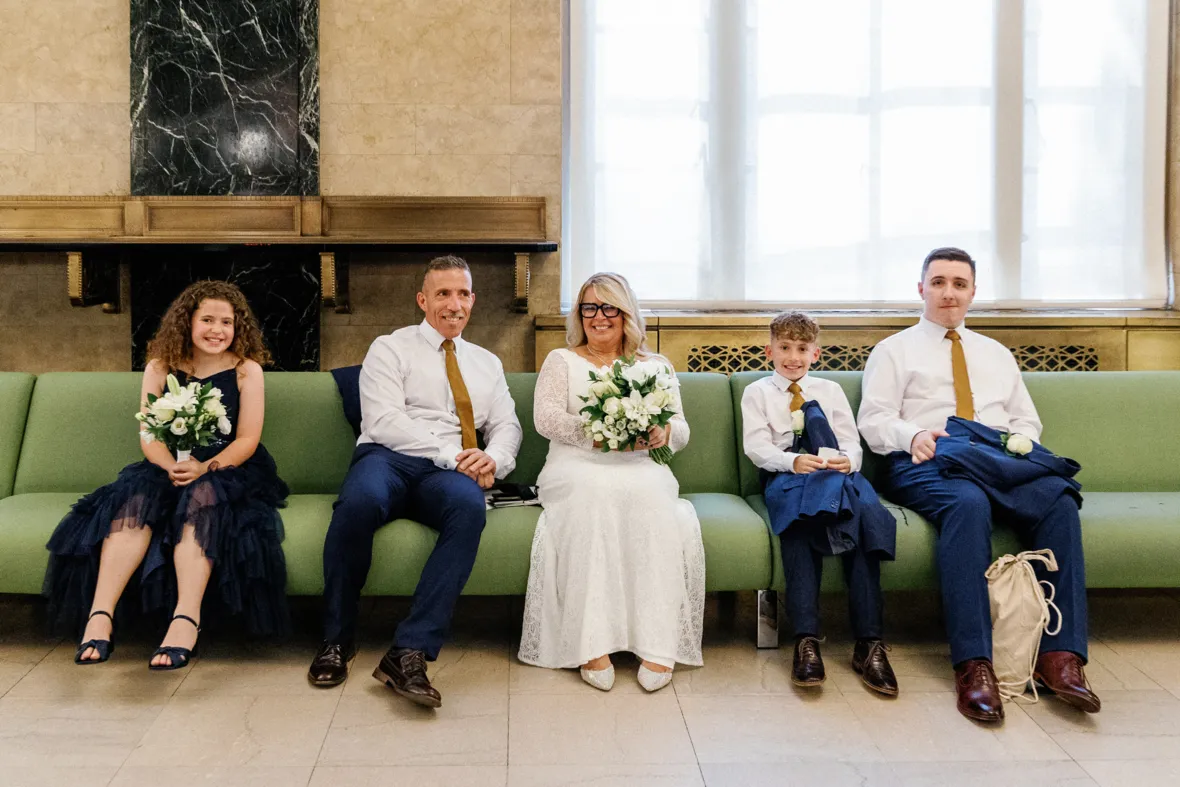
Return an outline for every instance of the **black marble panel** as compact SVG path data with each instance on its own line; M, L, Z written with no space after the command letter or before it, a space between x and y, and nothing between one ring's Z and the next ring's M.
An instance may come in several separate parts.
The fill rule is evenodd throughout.
M191 282L203 279L220 279L232 282L242 290L261 324L265 340L274 360L273 371L314 371L319 369L320 335L320 294L318 253L314 250L279 246L248 247L244 246L162 246L127 251L131 267L131 308L133 369L144 369L146 347L169 304Z
M318 193L318 0L131 0L131 178L133 195L313 195Z

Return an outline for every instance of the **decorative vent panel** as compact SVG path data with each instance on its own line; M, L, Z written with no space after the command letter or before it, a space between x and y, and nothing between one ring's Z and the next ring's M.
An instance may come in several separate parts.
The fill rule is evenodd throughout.
M728 375L736 372L771 370L770 364L761 345L694 345L689 350L687 370L693 372L720 372ZM1022 371L1099 371L1098 349L1092 346L1072 345L1051 346L1035 345L1021 345L1010 347ZM820 371L863 371L873 345L834 345L824 347L818 362L813 368Z

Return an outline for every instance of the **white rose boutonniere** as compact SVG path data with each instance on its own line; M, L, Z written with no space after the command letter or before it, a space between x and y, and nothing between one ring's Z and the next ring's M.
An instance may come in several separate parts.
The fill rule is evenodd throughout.
M1010 433L1001 437L1007 452L1012 455L1017 456L1023 456L1029 454L1033 448L1033 443L1031 439L1024 435L1014 433Z
M805 420L804 412L801 410L797 410L791 411L791 424L792 430L797 436L802 434L804 430Z

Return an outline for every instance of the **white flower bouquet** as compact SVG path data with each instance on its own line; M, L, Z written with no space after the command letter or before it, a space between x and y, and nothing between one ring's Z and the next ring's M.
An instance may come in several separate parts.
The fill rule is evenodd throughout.
M590 372L590 396L580 397L587 404L581 410L585 434L601 445L604 452L634 448L639 438L645 437L651 427L664 427L680 410L679 382L667 364L656 360L637 361L632 358L623 358L606 367ZM668 464L672 457L672 450L665 445L649 451L650 457L659 464Z
M164 395L148 394L146 408L135 414L135 418L141 424L140 433L144 444L159 440L175 454L179 462L189 458L193 447L209 445L217 431L226 436L233 429L221 400L222 392L210 383L192 382L182 388L174 375L168 374Z

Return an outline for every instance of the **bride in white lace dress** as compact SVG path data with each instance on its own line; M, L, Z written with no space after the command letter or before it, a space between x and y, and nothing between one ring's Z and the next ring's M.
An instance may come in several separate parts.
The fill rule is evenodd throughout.
M570 348L555 350L545 359L535 388L534 415L536 430L550 441L549 455L537 481L543 509L534 537L519 658L526 663L549 668L580 668L583 679L600 690L610 690L615 676L610 653L630 651L642 659L638 679L651 692L669 684L674 664L702 665L701 646L705 582L705 564L699 522L691 503L678 498L679 484L668 467L652 461L647 450L665 445L678 452L688 443L689 427L682 414L674 417L668 427L651 429L643 450L602 452L584 433L580 411L589 386L589 373L629 354L658 358L646 348L645 329L634 294L621 275L597 273L582 286L566 335Z

